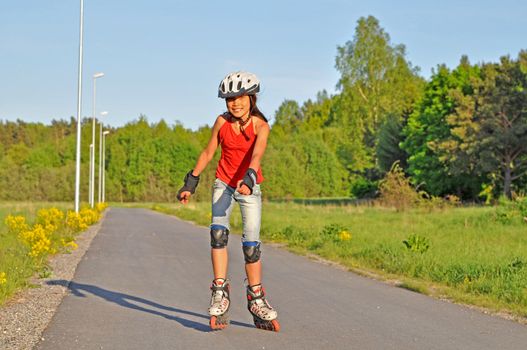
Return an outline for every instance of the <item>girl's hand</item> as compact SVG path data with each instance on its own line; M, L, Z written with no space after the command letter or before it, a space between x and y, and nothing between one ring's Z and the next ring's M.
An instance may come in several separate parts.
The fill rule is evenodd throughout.
M250 195L251 193L251 191L248 186L243 183L243 180L239 180L237 183L237 186L236 191L243 195Z
M185 204L187 204L189 202L191 195L191 193L189 191L185 191L181 193L180 198L180 203Z

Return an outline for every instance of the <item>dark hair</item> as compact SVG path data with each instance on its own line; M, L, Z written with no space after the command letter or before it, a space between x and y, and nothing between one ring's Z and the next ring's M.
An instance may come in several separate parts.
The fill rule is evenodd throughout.
M255 95L249 95L250 101L250 108L251 106L250 112L251 110L250 115L254 115L262 119L266 122L268 123L268 121L267 119L257 106L257 96Z

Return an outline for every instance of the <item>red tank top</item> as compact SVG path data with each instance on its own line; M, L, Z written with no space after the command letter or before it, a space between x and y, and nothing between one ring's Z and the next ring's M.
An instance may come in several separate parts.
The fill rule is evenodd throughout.
M221 146L221 155L216 172L216 177L232 187L236 188L238 180L242 180L250 165L251 160L256 140L256 136L254 132L254 128L252 124L252 120L244 127L245 137L242 133L236 134L232 127L232 122L228 118L219 131L219 143ZM257 172L257 184L261 183L264 179L260 168Z

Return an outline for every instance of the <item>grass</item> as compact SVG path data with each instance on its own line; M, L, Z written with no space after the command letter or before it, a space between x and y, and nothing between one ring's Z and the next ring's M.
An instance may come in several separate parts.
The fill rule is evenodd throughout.
M426 294L449 298L455 301L484 307L496 311L504 311L520 317L527 317L527 226L522 217L511 216L503 220L503 208L481 207L460 207L433 211L418 209L401 212L372 206L337 206L303 205L292 203L265 203L264 208L261 235L263 241L283 243L292 251L302 254L313 254L338 263L350 269L385 279L396 280L398 286ZM210 224L210 203L192 203L186 206L175 204L153 205L154 209L205 225ZM231 218L232 231L241 232L241 218L236 208ZM341 233L346 230L350 235Z

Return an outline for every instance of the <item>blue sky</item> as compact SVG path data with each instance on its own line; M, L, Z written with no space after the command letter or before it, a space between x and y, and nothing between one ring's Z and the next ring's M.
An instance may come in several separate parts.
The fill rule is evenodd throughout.
M178 120L191 129L210 123L224 110L224 102L216 97L219 81L232 70L248 70L257 74L263 83L259 107L271 118L283 99L293 99L302 102L324 89L333 94L339 76L334 64L337 47L352 39L357 20L362 16L376 16L395 44L405 44L410 62L421 68L421 74L428 78L432 68L441 63L454 68L462 55L467 54L472 62L495 61L505 54L516 56L521 49L527 49L527 25L527 2L510 0L494 1L349 1L337 0L315 1L195 1L163 0L151 1L121 0L85 0L83 115L90 116L92 112L92 74L101 71L106 75L97 81L97 111L109 110L106 122L118 127L145 114L152 123L162 118L171 124ZM1 2L0 7L0 119L49 122L53 119L67 119L76 114L77 72L79 30L79 0L20 0Z

